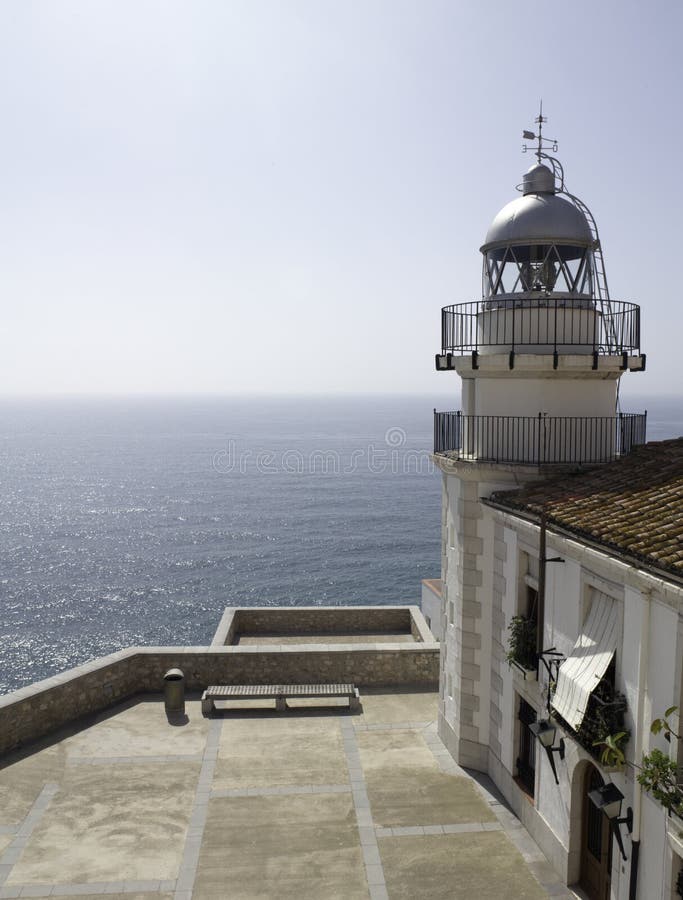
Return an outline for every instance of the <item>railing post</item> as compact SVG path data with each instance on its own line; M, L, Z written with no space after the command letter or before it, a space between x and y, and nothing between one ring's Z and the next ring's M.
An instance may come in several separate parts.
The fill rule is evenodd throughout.
M541 462L541 424L542 414L539 410L538 416L537 431L537 462L540 466Z
M557 318L558 302L555 298L554 305L554 342L553 347L555 360L557 355ZM557 366L554 359L554 368L557 368Z
M602 305L601 303L600 314L594 304L593 311L593 336L592 345L594 361L593 369L597 369L597 360L595 359L595 355L597 351L596 346L596 336L598 320L598 316L602 316Z
M511 350L514 355L515 349L515 335L516 309L516 301L513 300L512 305L512 323L511 346Z

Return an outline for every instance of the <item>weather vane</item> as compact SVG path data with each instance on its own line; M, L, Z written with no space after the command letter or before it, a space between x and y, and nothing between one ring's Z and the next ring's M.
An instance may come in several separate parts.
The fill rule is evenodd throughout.
M535 151L539 164L543 155L543 150L552 150L552 152L558 152L558 142L554 139L550 139L542 137L542 126L549 120L542 113L542 101L541 99L539 114L534 120L538 127L538 133L526 130L523 131L523 138L527 140L538 140L538 145ZM530 149L525 143L522 148L523 152L527 152Z

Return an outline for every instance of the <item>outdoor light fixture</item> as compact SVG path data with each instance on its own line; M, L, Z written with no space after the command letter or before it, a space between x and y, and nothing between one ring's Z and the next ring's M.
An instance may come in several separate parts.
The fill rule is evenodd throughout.
M588 793L588 797L597 809L602 811L607 817L618 843L623 859L627 859L624 849L619 825L626 823L629 835L632 831L633 823L633 815L632 810L629 806L625 817L620 817L624 796L614 783L610 782Z
M556 732L556 727L551 724L549 720L541 720L531 724L530 723L529 728L532 733L539 741L546 751L548 758L556 782L559 786L559 780L556 769L553 756L554 753L559 753L560 759L563 760L565 752L565 744L562 738L556 748L552 746L555 740Z

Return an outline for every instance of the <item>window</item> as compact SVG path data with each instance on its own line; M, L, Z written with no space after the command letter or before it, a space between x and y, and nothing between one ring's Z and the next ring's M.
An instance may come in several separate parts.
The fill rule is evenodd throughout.
M571 295L579 300L591 296L593 287L592 252L588 248L569 245L560 245L544 243L492 248L485 254L483 274L483 289L485 297L504 296L542 292L558 292Z
M544 612L542 598L540 597L538 589L527 585L526 610L526 617L531 621L535 622L536 628L536 652L540 654L543 650Z
M519 755L517 762L518 783L530 796L534 797L535 781L536 745L534 736L528 727L536 722L537 716L533 707L524 700L520 698L518 718L519 724Z
M533 623L535 634L534 650L537 654L543 652L544 620L544 609L543 599L540 595L539 588L540 563L538 557L522 551L520 561L520 571L521 575L519 601L518 605L519 615L523 616L529 623Z
M589 721L594 722L609 715L611 724L606 733L613 733L619 729L614 727L625 710L625 699L615 693L616 674L615 655L620 641L619 632L619 612L617 601L602 592L594 591L590 609L573 649L558 669L556 687L551 703L556 712L577 732L582 729L582 723L590 708Z

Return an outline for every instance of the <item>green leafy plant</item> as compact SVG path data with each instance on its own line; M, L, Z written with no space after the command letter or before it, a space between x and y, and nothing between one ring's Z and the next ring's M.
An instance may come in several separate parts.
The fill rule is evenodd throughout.
M528 618L521 615L517 615L512 618L508 629L510 633L507 658L509 664L516 664L527 670L535 670L537 666L537 657L536 644L537 624L535 618Z
M638 781L668 812L683 818L683 782L677 764L665 753L658 749L654 749L643 755ZM666 740L670 742L672 738L678 741L683 739L681 735L672 728L669 719L678 708L674 706L666 710L663 717L655 719L652 723L651 728L652 733L657 734L663 733Z
M625 764L625 754L622 744L625 746L629 736L627 732L622 731L615 734L607 735L602 739L593 742L593 746L603 748L600 754L600 761L603 766L612 767L620 766Z
M641 785L668 811L683 817L683 785L678 783L678 766L665 753L658 749L653 749L650 753L644 754L638 780Z
M672 737L678 740L683 740L682 736L674 730L670 724L669 719L679 708L673 705L666 710L663 717L655 719L651 725L651 733L658 734L664 731L664 736L667 741L670 741Z

